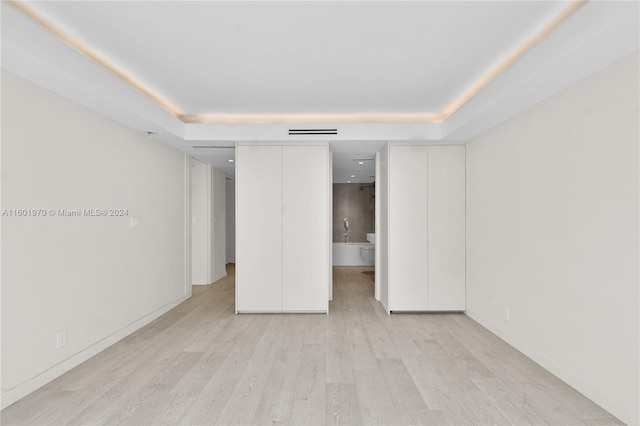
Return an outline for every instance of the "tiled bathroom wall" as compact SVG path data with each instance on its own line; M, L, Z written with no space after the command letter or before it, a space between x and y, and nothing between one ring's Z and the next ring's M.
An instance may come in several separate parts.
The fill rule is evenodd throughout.
M375 232L375 188L373 183L359 184L353 183L351 184L333 184L333 242L367 242L366 234ZM349 229L348 236L345 238L343 224L344 218L348 218L349 224Z

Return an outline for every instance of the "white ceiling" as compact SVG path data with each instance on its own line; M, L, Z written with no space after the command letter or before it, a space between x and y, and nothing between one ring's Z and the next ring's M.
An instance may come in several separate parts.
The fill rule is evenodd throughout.
M328 2L279 2L125 1L52 2L33 2L33 8L143 81L188 113L415 113L440 111L491 67L562 10L570 2L476 2Z
M359 2L305 1L295 2L141 1L27 2L32 10L139 81L186 114L382 114L438 113L558 15L570 1L389 1ZM368 158L388 140L467 140L563 88L638 48L638 2L588 2L442 123L322 123L338 130L338 136L299 137L295 140L328 140L333 148L337 181L347 181L354 158ZM143 94L71 47L10 5L2 1L2 67L141 131L152 130L158 138L232 174L233 149L205 149L192 146L230 147L238 140L289 141L287 129L305 124L200 124L183 122Z
M333 152L334 183L369 183L375 181L375 155L368 151L363 152Z

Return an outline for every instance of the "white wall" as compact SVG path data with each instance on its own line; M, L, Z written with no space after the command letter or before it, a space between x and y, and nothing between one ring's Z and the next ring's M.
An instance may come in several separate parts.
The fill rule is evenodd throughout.
M388 253L389 235L388 231L389 227L389 146L385 145L378 153L376 157L377 165L376 188L379 188L378 196L379 200L376 206L378 217L378 227L376 230L376 254L377 260L376 269L380 271L378 272L379 284L379 300L386 311L389 311L388 288L388 275L389 257Z
M2 407L6 406L140 327L186 298L189 293L186 283L189 274L185 260L185 172L188 164L184 154L4 71L2 77L2 209L128 209L128 216L139 216L140 229L130 229L130 217L2 217L2 385ZM56 332L67 331L67 345L56 349Z
M375 160L375 174L376 178L375 185L375 231L376 235L375 240L375 245L379 247L380 243L379 233L380 227L381 195L379 185L381 171L380 170L380 154L376 153ZM374 278L375 282L374 291L374 296L376 300L380 301L380 285L381 283L380 266L375 268ZM381 261L380 250L375 250L375 265L380 265Z
M226 239L226 263L235 263L235 181L226 181L226 229L225 233Z
M639 127L638 56L636 52L468 143L468 215L467 314L479 322L622 420L631 424L639 424L639 328L638 259ZM510 309L510 321L503 319L504 308Z
M190 181L191 199L191 214L192 218L191 229L192 284L197 285L204 285L212 283L211 276L211 250L213 238L211 223L211 205L212 199L211 176L211 166L191 158L191 177Z
M226 239L225 235L226 197L225 176L223 171L191 158L191 210L192 222L191 226L192 236L192 284L197 285L205 285L210 284L226 276Z
M219 280L227 275L226 270L226 178L224 172L214 167L211 167L213 197L212 204L213 249L212 266L212 282Z

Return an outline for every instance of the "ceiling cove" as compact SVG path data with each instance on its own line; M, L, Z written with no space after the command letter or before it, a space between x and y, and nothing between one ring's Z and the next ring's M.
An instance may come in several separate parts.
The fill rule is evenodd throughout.
M66 31L60 26L40 14L21 0L6 0L15 8L69 46L96 63L106 70L119 78L169 113L185 123L194 124L266 124L305 123L309 124L322 123L442 123L462 106L481 91L511 66L528 51L552 32L584 5L588 0L573 0L556 15L498 62L462 92L441 111L418 113L357 113L285 114L207 113L197 113L182 110L156 90L152 89L143 81L124 68L113 63L91 46Z

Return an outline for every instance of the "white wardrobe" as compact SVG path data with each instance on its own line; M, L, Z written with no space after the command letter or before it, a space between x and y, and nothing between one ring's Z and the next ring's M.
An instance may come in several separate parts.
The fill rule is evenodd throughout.
M384 259L380 262L383 269L381 291L381 300L388 311L465 311L465 147L461 145L391 145L384 147L382 154L385 182L381 182L383 195L388 204L381 216L385 220L380 224L381 238L388 244Z
M236 150L236 312L327 312L331 266L330 257L331 234L329 145L252 145L238 143Z

